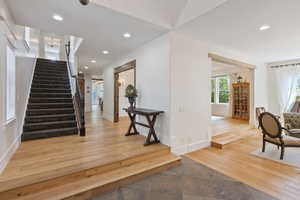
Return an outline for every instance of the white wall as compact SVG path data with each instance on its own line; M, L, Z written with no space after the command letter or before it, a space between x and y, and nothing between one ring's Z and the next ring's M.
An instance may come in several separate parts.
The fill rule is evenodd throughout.
M212 103L211 106L211 111L213 116L220 116L227 117L231 117L230 106L229 104L218 104Z
M158 119L158 123L156 128L162 142L170 146L173 153L182 154L211 145L210 144L211 136L211 126L210 122L211 110L210 96L211 92L210 78L212 72L211 61L208 57L208 53L214 53L226 57L255 65L255 60L235 52L213 46L197 40L188 37L177 32L171 32L147 44L110 65L105 68L104 73L104 118L113 120L113 116L114 68L136 59L137 63L137 87L139 94L137 102L137 107L143 107L164 110L166 113ZM255 98L251 99L251 105L263 104L267 102L263 97L256 97L261 95L267 90L265 82L266 72L264 69L257 65L258 70L250 75L249 82L254 86L252 94L255 92ZM251 109L251 123L254 118L254 109ZM255 80L253 75L257 75Z
M209 145L211 136L210 117L211 113L210 100L210 91L211 64L208 55L208 48L200 42L191 39L179 34L173 33L171 43L171 112L170 119L171 145L173 153L181 154L189 152Z
M156 130L163 144L169 144L169 119L170 115L169 106L170 88L169 67L170 39L168 34L156 39L133 52L132 52L115 62L111 64L104 69L104 119L113 120L113 108L114 86L114 68L120 66L133 60L136 60L136 86L138 91L137 106L147 108L165 111L165 113L157 118ZM139 130L144 134L148 133L148 131L140 127Z
M127 99L125 96L125 91L127 87L129 84L134 85L134 70L129 70L124 72L123 72L119 74L119 79L121 82L121 84L119 88L119 116L121 117L128 116L126 112L122 109L129 107L128 97Z
M0 124L1 128L0 135L0 172L6 165L16 149L17 149L20 143L20 137L23 131L23 124L30 90L36 59L34 58L29 58L17 57L16 62L16 115L16 119L7 124L5 118L6 98L6 85L5 68L6 64L5 55L3 51L5 43L2 39L0 47L1 49L1 73L1 84L0 92L1 90L0 105Z
M32 59L18 58L16 60L16 94L17 92L16 101L16 119L9 122L9 124L6 120L6 82L6 49L8 42L5 32L1 31L5 29L0 26L0 173L4 169L14 152L18 148L20 141L20 136L22 132L24 116L30 87L31 86L32 74L34 67L35 59L31 58ZM12 27L14 26L14 22L3 0L0 0L0 14L7 20L8 24Z

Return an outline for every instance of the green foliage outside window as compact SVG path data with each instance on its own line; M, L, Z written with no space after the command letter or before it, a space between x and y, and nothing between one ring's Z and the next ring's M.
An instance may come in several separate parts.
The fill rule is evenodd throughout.
M216 79L211 79L211 88L212 86L211 95L211 103L215 103L215 94L216 84L215 86L216 82Z
M219 86L218 84L219 88L219 103L228 103L229 101L229 93L228 80L225 76L224 78L219 78Z
M229 95L230 97L229 90L229 80L227 76L221 76L223 77L218 77L211 79L211 90L212 88L211 97L211 103L229 103Z

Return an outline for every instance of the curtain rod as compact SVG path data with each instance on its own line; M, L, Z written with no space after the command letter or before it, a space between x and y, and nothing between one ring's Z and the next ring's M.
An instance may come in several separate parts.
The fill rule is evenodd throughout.
M300 63L291 63L293 64L288 64L276 65L269 67L272 68L279 68L283 67L296 66L300 66Z

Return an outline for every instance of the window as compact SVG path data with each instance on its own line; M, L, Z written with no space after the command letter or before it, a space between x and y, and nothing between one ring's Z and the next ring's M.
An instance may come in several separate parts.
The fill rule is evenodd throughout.
M215 103L216 91L216 79L214 78L215 79L211 79L211 88L212 86L211 95L211 103Z
M300 78L298 78L297 83L297 87L296 85L297 89L296 87L296 94L297 92L296 97L296 101L299 102L300 102Z
M211 86L212 90L211 97L211 103L222 104L229 103L229 90L230 92L229 85L229 80L228 76L219 76L211 79Z
M15 113L16 95L16 78L15 59L15 55L12 49L8 46L7 47L7 53L6 72L6 120L9 121L14 119L15 117Z

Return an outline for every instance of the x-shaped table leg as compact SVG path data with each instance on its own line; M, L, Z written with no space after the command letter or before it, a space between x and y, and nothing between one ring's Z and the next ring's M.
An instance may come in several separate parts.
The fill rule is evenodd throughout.
M131 123L127 132L125 135L125 136L138 135L139 133L136 128L135 123L136 114L132 114L128 113ZM134 132L131 132L132 128L133 128Z
M144 146L147 146L153 144L160 143L160 142L157 137L154 127L156 120L157 115L154 115L152 119L152 121L149 116L146 116L147 122L148 120L149 127L149 131L148 135L146 139L146 143L145 141ZM153 136L154 140L152 142L151 140L151 136Z

